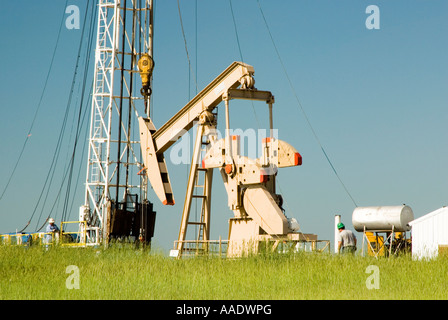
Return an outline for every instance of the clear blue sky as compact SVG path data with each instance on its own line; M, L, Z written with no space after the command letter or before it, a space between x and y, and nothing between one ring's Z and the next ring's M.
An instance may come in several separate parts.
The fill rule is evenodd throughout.
M316 233L320 239L333 240L333 216L340 213L344 222L351 228L351 215L355 206L330 167L295 98L296 93L311 124L340 177L358 206L395 205L407 203L418 217L448 204L448 40L448 2L444 0L372 0L260 1L273 38L294 89L290 85L271 41L256 0L233 1L232 5L244 62L255 67L256 88L271 91L275 96L274 123L279 129L279 138L292 144L303 156L303 166L279 170L278 178L280 190L286 202L287 215L298 220L304 233ZM180 1L185 32L194 75L190 74L175 0L156 1L154 53L153 120L158 128L180 109L196 92L193 76L197 76L199 91L232 62L241 60L229 0L203 1L187 0ZM64 0L5 0L0 13L1 65L0 90L2 115L0 122L1 143L0 192L4 189L26 138L40 99L65 5ZM10 232L24 227L32 214L46 179L63 119L71 84L81 30L68 30L64 26L47 87L23 155L13 178L0 202L0 232ZM176 200L175 207L162 207L151 190L149 196L158 214L154 242L165 248L171 247L178 234L187 178L187 166L168 163ZM73 140L69 135L77 115L75 105L69 114L67 136L43 213L40 205L27 231L33 231L55 202ZM212 239L227 238L228 220L232 215L226 204L226 194L218 172L216 172L213 192ZM231 104L231 125L236 128L258 128L267 124L265 105L255 105L256 117L250 104ZM78 152L75 178L81 162L80 178L70 219L75 221L84 196L85 161ZM366 7L372 4L380 8L380 30L366 29ZM82 17L87 0L69 0L68 4L79 5ZM54 216L60 224L62 198L56 203ZM81 101L80 87L75 87L73 101Z

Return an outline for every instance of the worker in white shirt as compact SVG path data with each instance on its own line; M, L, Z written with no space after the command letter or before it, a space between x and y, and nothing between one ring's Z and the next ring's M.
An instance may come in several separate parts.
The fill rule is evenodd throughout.
M52 218L51 217L48 221L49 224L47 225L46 230L47 235L46 236L47 243L52 243L54 239L57 241L59 240L59 229L55 223L55 220Z

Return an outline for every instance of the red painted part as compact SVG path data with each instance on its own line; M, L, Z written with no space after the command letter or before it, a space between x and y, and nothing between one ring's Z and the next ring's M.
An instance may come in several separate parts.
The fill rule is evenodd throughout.
M295 164L294 164L295 166L302 165L302 155L301 157L300 153L295 153Z
M266 174L264 170L261 170L260 173L260 183L264 183L268 181L269 176Z
M265 137L267 138L263 138L262 141L263 144L268 143L269 143L271 138L269 137Z

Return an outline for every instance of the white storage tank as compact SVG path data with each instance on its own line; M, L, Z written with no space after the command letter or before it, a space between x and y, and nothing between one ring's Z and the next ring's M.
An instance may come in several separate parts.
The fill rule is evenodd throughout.
M409 224L414 218L413 210L408 205L402 205L400 206L383 206L359 207L354 210L352 216L352 224L356 231L360 232L372 230L393 230L397 232L404 232L412 230Z

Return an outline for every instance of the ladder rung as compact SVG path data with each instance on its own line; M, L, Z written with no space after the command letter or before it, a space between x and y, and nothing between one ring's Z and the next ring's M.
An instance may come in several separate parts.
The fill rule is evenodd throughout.
M188 224L197 225L201 225L205 226L205 223L203 222L188 222Z
M205 249L203 248L183 248L182 251L187 251L185 252L191 251L195 252L200 251L205 251Z
M204 199L208 196L202 195L192 195L193 198L200 198Z

